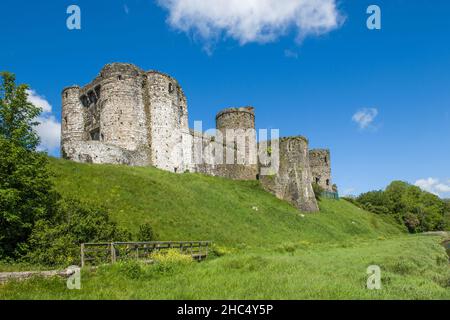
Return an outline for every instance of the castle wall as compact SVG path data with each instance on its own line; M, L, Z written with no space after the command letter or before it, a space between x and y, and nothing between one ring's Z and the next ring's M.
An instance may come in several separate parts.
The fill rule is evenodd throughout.
M125 64L112 64L104 67L101 72L100 95L98 103L100 111L100 141L129 150L136 150L139 146L147 144L147 138L146 121L144 109L143 92L144 75L143 71L133 65Z
M184 158L183 154L184 152L183 135L189 133L188 123L187 100L180 86L176 80L164 74L153 71L147 73L147 78L146 95L148 99L149 107L150 129L150 141L152 152L152 162L155 167L174 172L179 172L185 170Z
M312 176L309 165L308 142L304 137L289 137L287 138L281 138L279 142L279 168L278 173L271 176L261 176L260 180L264 188L268 191L275 194L279 198L287 201L299 209L306 212L314 212L319 211L318 205L312 187Z
M333 187L331 173L331 164L330 151L327 149L314 149L309 151L309 158L312 176L312 181L316 183L320 186L326 191L333 192Z
M78 142L83 140L84 130L84 114L83 107L79 98L80 94L80 88L77 86L65 88L62 93L62 114L61 137L61 150L64 157L65 149L67 145L73 142Z
M143 148L132 151L113 145L108 145L98 141L84 141L82 142L75 142L68 144L65 150L67 158L73 161L83 163L106 164L115 164L135 166L146 166L147 163L145 155L147 151Z
M256 134L255 127L255 116L253 107L241 107L239 108L231 108L225 109L218 113L216 117L216 129L221 133L223 142L232 156L227 158L227 150L223 154L222 164L217 165L215 169L216 175L237 180L256 180L258 175L257 154ZM226 160L232 158L232 165ZM233 131L228 131L230 129Z
M281 138L279 145L280 156L279 163L279 171L270 176L259 176L260 166L257 162L257 150L254 109L250 107L224 109L216 115L216 137L190 130L188 126L187 100L179 83L174 78L156 71L145 72L132 64L114 63L105 66L93 81L82 88L75 86L67 88L62 92L62 157L79 162L120 164L136 166L152 166L172 172L195 172L239 180L253 180L260 178L263 187L281 199L287 200L302 211L319 211L311 183L315 178L327 190L332 191L331 180L330 155L328 150L313 150L308 153L308 141L303 137ZM234 130L234 135L230 135L229 129Z

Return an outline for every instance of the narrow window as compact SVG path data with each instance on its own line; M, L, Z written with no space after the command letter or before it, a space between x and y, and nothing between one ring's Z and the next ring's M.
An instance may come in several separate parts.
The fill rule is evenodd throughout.
M118 75L117 79L120 81L122 80L122 75Z
M64 123L63 126L64 124L64 129L67 130L68 121L67 117L68 116L64 117Z
M173 84L171 83L169 83L169 93L173 93L174 89Z
M320 180L320 178L316 177L315 180L316 180L316 184L319 184Z
M96 104L97 100L97 98L94 92L95 91L89 91L88 94L90 104Z
M99 141L100 137L100 131L99 129L95 129L90 132L91 140L94 141Z
M81 99L82 105L87 108L89 105L89 100L87 96L85 95L84 95L79 99Z
M101 86L99 85L95 87L95 92L98 100L99 98L100 100L101 90Z
M330 181L328 178L326 181L326 185L329 186L330 185Z

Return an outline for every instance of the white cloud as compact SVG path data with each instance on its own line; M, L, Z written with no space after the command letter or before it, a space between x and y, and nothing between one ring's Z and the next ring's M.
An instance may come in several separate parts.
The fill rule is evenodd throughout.
M27 90L28 97L28 101L34 105L41 108L42 109L44 113L49 113L52 111L52 107L44 97L40 96L33 90Z
M431 178L424 179L420 179L415 182L415 185L426 191L442 197L446 196L450 196L450 181L446 182L442 182L438 179L429 177Z
M356 123L357 123L360 128L361 129L365 129L369 127L373 122L377 116L378 114L378 110L374 108L365 108L360 110L353 115L352 120Z
M52 113L52 107L50 103L44 97L39 95L33 90L28 90L28 101L36 106L41 108L42 112L40 116L38 116L36 120L40 123L37 127L36 130L41 140L41 142L38 149L47 151L51 153L55 153L59 148L60 144L61 124Z
M326 33L339 27L344 19L337 9L336 0L158 0L159 5L169 11L167 23L175 29L192 34L208 43L216 41L223 37L228 37L236 40L242 45L253 42L260 43L272 42L293 29L297 32L298 41L309 35L318 35Z

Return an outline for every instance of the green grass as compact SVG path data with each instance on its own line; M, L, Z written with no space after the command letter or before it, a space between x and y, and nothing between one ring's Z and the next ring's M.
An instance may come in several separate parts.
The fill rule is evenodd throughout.
M52 159L52 164L57 175L56 182L57 188L64 196L73 196L93 203L103 205L109 209L114 220L136 233L140 224L147 222L151 224L161 240L211 240L220 245L262 247L271 246L290 241L329 242L348 240L355 237L366 238L386 237L401 234L401 230L390 222L356 207L345 201L322 200L320 214L302 214L287 203L264 191L257 181L235 181L196 174L174 174L152 168L132 168L124 166L78 164L68 161ZM257 207L257 211L252 208Z
M70 291L65 288L65 282L60 279L43 280L35 279L24 282L12 282L0 289L0 299L450 299L450 270L444 250L436 242L434 237L421 237L403 237L390 240L367 241L351 247L325 247L305 250L301 249L293 253L273 252L257 252L232 254L200 263L195 263L161 273L153 266L142 266L136 271L125 264L119 264L112 266L104 266L96 270L84 270L82 274L82 287L80 291ZM366 290L367 267L373 264L380 265L382 272L382 290Z
M240 182L194 174L173 174L151 168L133 168L122 166L84 165L53 159L51 163L57 175L55 179L58 190L65 196L73 196L97 205L101 204L109 209L114 220L135 233L141 223L150 222L161 240L213 240L226 254L219 257L212 257L203 262L179 265L163 270L157 265L123 264L102 266L97 269L84 269L82 273L82 291L66 290L64 279L36 279L20 282L11 282L0 287L0 299L450 299L450 270L446 253L438 237L409 235L394 222L360 209L345 201L322 200L320 204L321 212L314 214L301 213L285 202L262 190L258 182ZM366 289L368 265L379 265L382 272L382 289L374 291Z

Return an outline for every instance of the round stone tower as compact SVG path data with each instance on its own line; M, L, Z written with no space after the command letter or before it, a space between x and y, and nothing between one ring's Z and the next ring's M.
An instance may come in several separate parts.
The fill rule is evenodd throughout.
M306 212L315 212L319 210L312 186L312 177L310 169L308 147L308 140L303 137L292 137L280 138L279 143L279 166L278 171L271 176L261 176L260 180L265 189L273 193L279 198L289 202L299 209Z
M222 141L226 147L223 153L224 157L223 164L218 165L218 174L225 177L240 180L253 180L257 179L258 172L257 159L257 150L255 124L255 115L253 107L240 107L238 108L228 108L221 111L216 115L216 129L221 133ZM234 158L230 155L234 153ZM229 155L227 158L227 152Z
M255 115L253 107L241 107L237 108L228 108L221 111L216 115L216 129L223 131L223 135L227 129L255 129Z
M88 97L93 96L98 107L97 109L100 113L99 120L100 118L99 128L91 128L94 132L93 136L99 141L129 150L135 150L147 142L146 123L142 90L145 80L145 75L143 71L137 67L131 64L119 63L107 64L102 70L99 77L94 81L93 88L87 93Z
M163 73L156 71L149 71L146 78L147 83L144 95L148 105L148 122L150 125L150 136L152 155L152 163L159 168L174 172L179 172L184 170L183 154L187 150L183 150L182 136L189 134L188 119L187 100L183 91L177 80Z
M74 143L83 141L84 127L84 113L83 106L80 100L80 87L76 86L66 87L62 92L62 114L61 137L61 149L63 157L65 157L67 147L70 143Z
M333 186L331 178L331 165L330 150L326 149L314 149L309 151L309 156L310 164L313 180L316 183L320 186L326 191L333 192Z

